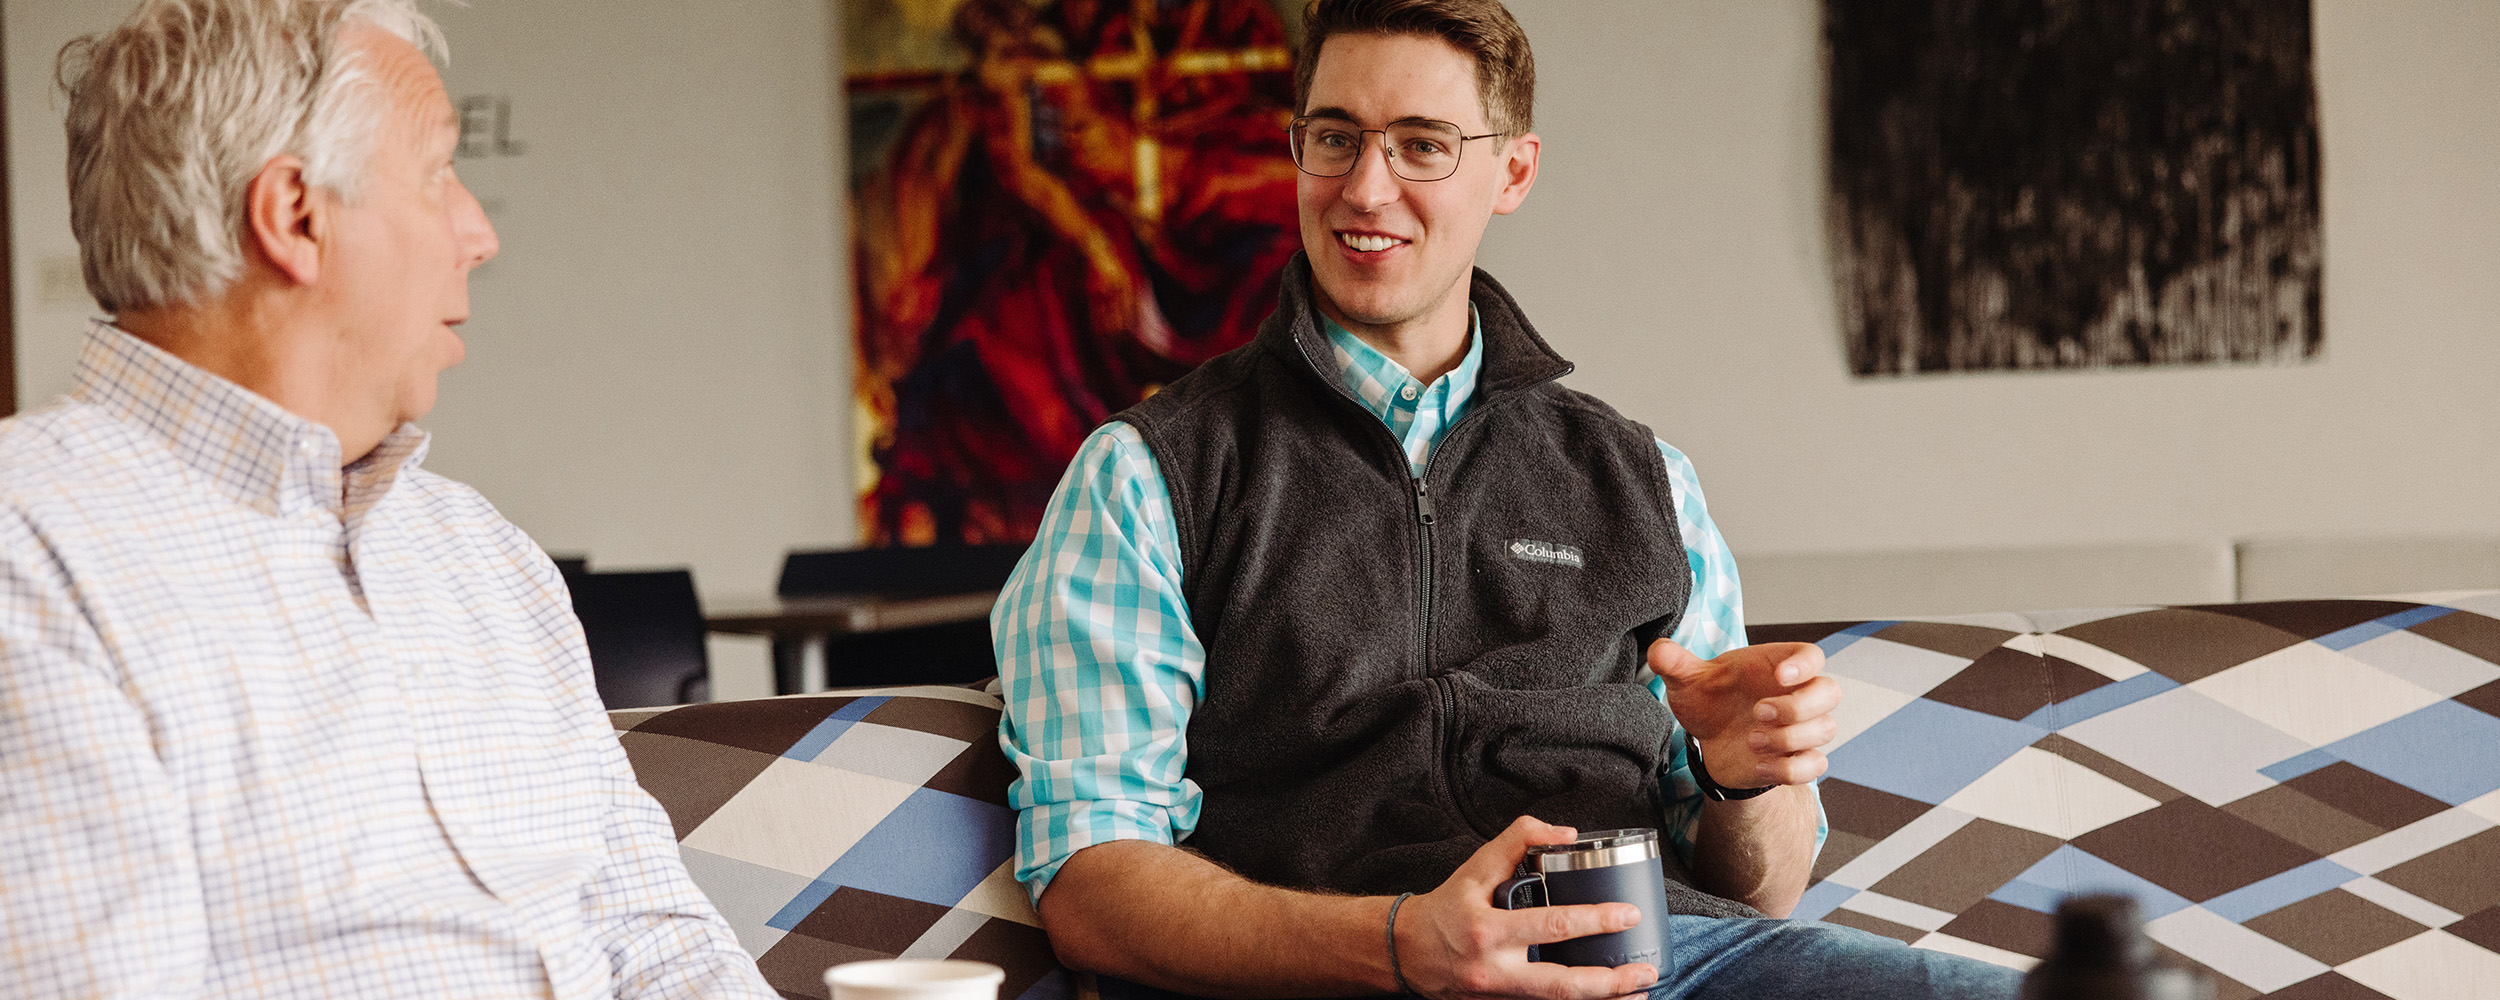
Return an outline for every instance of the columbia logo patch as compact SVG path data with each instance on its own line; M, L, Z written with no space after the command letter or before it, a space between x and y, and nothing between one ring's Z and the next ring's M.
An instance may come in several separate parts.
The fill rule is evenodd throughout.
M1509 552L1517 559L1529 562L1552 565L1563 565L1579 569L1584 564L1582 551L1575 547L1528 539L1514 539L1508 543Z

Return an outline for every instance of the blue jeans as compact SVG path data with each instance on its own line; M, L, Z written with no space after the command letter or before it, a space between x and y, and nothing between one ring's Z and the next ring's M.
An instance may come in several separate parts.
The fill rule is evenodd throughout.
M2021 974L2001 966L1909 946L1891 938L1820 921L1717 918L1675 915L1669 918L1675 970L1650 995L1651 1000L1776 1000L1780 998L1817 998L1821 1000L1889 1000L1893 998L2013 998L2018 992Z
M1675 971L1650 993L1650 1000L1906 1000L1911 997L1974 1000L2016 997L2022 974L2001 966L1908 946L1894 939L1819 921L1717 918L1675 915L1669 918ZM1105 976L1098 980L1103 1000L1177 1000L1181 995Z

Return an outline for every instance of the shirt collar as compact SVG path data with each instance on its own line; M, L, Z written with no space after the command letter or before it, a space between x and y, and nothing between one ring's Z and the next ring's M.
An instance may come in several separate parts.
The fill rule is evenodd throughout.
M1402 390L1414 386L1419 396L1436 388L1447 394L1441 408L1453 416L1464 411L1474 394L1483 359L1481 320L1471 302L1470 311L1469 345L1458 366L1427 387L1403 367L1323 313L1319 318L1336 360L1338 378L1363 406L1385 422L1396 426L1395 412L1402 404ZM1416 404L1408 399L1402 405L1411 409Z
M87 331L74 379L72 397L95 406L164 442L176 460L211 489L264 514L290 516L317 507L343 517L361 512L380 500L404 469L419 466L430 447L430 437L413 424L403 424L364 458L343 470L338 440L332 431L238 385L199 368L102 320L93 321Z

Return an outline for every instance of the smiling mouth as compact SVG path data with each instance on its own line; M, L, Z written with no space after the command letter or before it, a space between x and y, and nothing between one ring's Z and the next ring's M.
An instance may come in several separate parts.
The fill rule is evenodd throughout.
M1377 252L1407 244L1409 241L1381 235L1340 232L1337 235L1341 244L1358 252Z

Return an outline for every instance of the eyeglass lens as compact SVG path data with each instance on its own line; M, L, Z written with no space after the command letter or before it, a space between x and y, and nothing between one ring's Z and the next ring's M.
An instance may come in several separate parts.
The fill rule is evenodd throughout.
M1398 176L1411 181L1431 181L1443 179L1455 172L1463 145L1462 133L1455 125L1434 121L1410 121L1395 123L1382 130L1363 130L1354 122L1330 118L1307 118L1294 123L1291 138L1296 161L1302 170L1322 178L1348 174L1363 151L1366 133L1382 133L1387 146L1390 167Z

